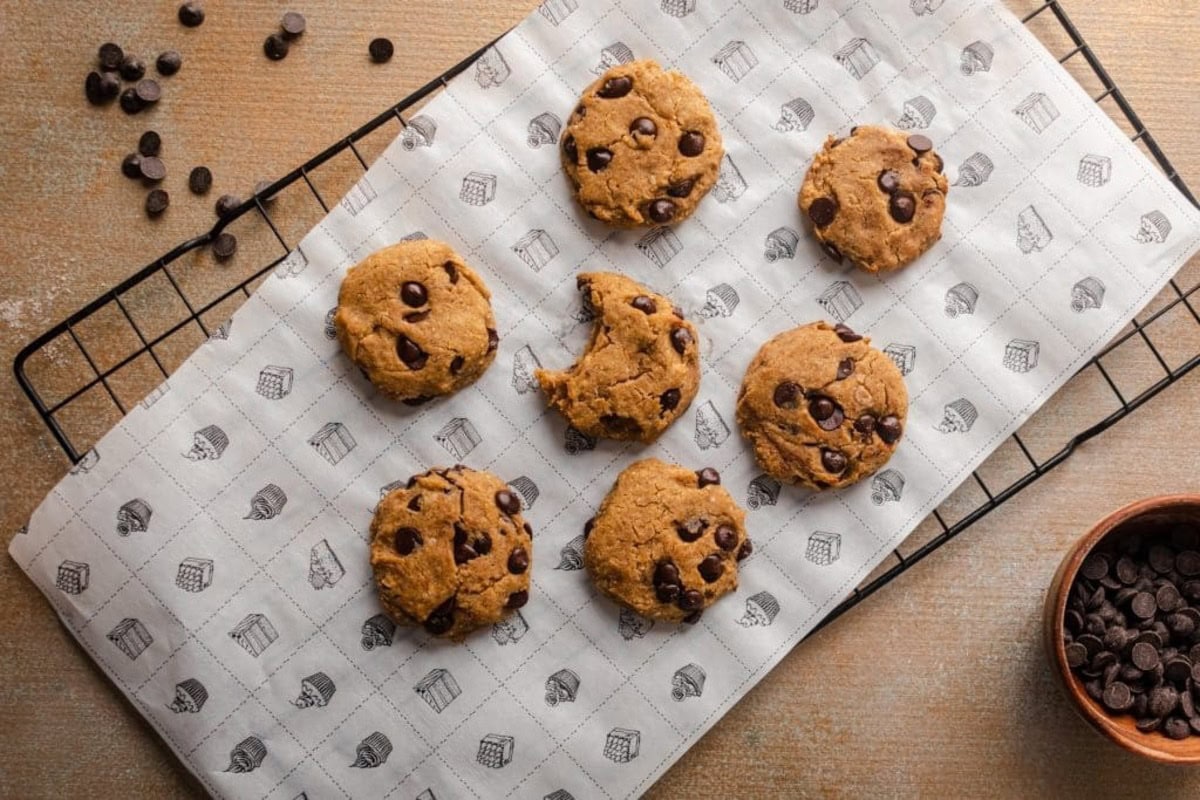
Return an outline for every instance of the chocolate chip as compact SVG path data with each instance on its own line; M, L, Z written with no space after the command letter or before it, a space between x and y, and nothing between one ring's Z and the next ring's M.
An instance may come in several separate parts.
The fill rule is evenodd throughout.
M148 215L152 217L156 217L162 214L166 210L169 205L169 195L164 189L153 189L148 194L145 201L145 210Z
M288 55L289 47L289 43L282 34L276 33L272 33L265 38L263 46L263 51L267 58L274 61L278 61L283 59Z
M940 174L944 172L944 161L941 156L935 153L934 155L935 161L935 167L936 171Z
M586 162L588 167L592 172L597 173L607 169L613 158L613 154L611 150L601 147L595 147L588 150L586 154Z
M630 125L629 130L630 134L637 136L655 137L657 133L657 126L653 120L647 117L638 117Z
M591 533L595 526L596 521L595 517L586 520L583 530L583 535L585 540L589 537Z
M915 198L911 193L905 192L896 192L891 196L888 207L890 216L897 222L902 223L906 223L911 222L915 214L916 203Z
M512 550L507 561L507 567L509 571L514 574L522 574L528 569L530 561L527 551L521 547L517 547Z
M578 151L576 142L573 136L569 134L563 140L562 146L563 152L571 164L577 164L578 160Z
M829 431L835 430L841 426L845 419L844 412L838 404L828 397L817 395L810 399L808 409L810 414L822 430Z
M1103 702L1106 707L1113 711L1124 712L1133 706L1133 695L1129 688L1126 684L1119 682L1112 682L1104 689L1103 696Z
M1156 572L1164 575L1170 572L1175 566L1175 554L1172 549L1164 545L1154 545L1149 549L1148 556L1148 562L1151 568Z
M1077 642L1066 645L1065 650L1068 666L1072 669L1078 668L1087 662L1087 650L1083 645Z
M130 153L123 159L121 167L122 174L126 177L133 179L141 178L142 174L140 166L141 158L137 153Z
M282 17L280 23L281 30L284 36L289 39L294 39L299 37L306 31L306 18L301 14L294 11L287 11Z
M240 206L241 202L240 198L227 194L219 197L215 204L215 211L218 217L224 217L230 214Z
M1164 665L1164 677L1168 680L1178 684L1182 684L1190 678L1192 666L1190 661L1186 657L1180 656L1176 656L1169 659Z
M124 58L124 54L123 50L119 45L109 42L101 45L98 50L98 62L101 69L110 72L118 70Z
M803 392L802 387L795 383L790 381L786 381L777 385L773 394L773 401L777 407L792 409L796 408L799 399Z
M1121 583L1127 585L1131 585L1138 579L1138 572L1137 567L1132 560L1127 557L1122 557L1116 562L1115 569L1116 576Z
M425 311L406 313L403 317L404 322L415 323L422 321L430 315L430 310L423 310Z
M1156 591L1155 596L1156 603L1159 609L1165 612L1172 612L1177 610L1185 604L1176 586L1169 583L1162 586Z
M453 595L434 609L426 619L423 626L426 631L434 635L440 635L449 631L453 624L456 607L456 599Z
M206 194L211 189L213 178L211 171L207 167L201 166L197 166L189 172L188 184L189 189L193 194L200 195Z
M226 231L219 234L214 240L211 246L213 255L219 260L223 261L229 259L236 253L237 247L237 240L233 233Z
M529 594L527 590L521 590L510 595L506 603L506 608L511 609L518 609L526 605L529 598Z
M635 419L628 416L612 414L605 414L600 416L599 420L616 438L637 438L641 433L642 429L640 423Z
M919 155L932 150L933 146L932 142L928 137L921 134L912 134L907 139L907 146Z
M405 556L409 555L419 546L423 545L423 539L420 533L416 528L408 527L402 527L395 532L394 539L394 549L400 554Z
M137 99L145 105L151 105L157 102L161 97L161 87L155 79L145 78L138 81L134 89Z
M581 119L587 116L587 109L581 102L574 110L574 115Z
M675 387L667 390L660 395L660 406L663 412L675 409L678 405L681 399L681 391Z
M742 543L738 550L736 557L736 561L742 561L751 555L753 551L753 546L750 539L746 538Z
M450 361L449 370L452 375L457 375L461 370L464 365L465 361L464 357L461 355L457 355Z
M1182 576L1189 577L1193 577L1200 574L1200 553L1189 550L1184 550L1177 555L1175 561L1175 568Z
M877 420L872 414L864 414L855 420L853 428L865 437L869 437L875 430L877 426Z
M407 509L414 511L420 511L423 501L423 495L417 494L412 497L407 504Z
M1153 717L1164 718L1177 708L1179 693L1175 688L1165 685L1160 685L1151 690L1149 697L1148 710Z
M614 99L622 97L626 95L632 90L633 84L633 78L626 76L618 76L607 79L597 92L598 97L609 99Z
M892 170L882 170L877 178L877 184L881 191L891 194L897 191L900 187L900 177L898 173Z
M1159 656L1158 649L1151 642L1143 641L1139 641L1133 645L1130 654L1130 658L1133 665L1137 668L1143 671L1149 671L1159 664Z
M1106 575L1109 568L1109 563L1103 554L1093 553L1086 558L1081 566L1080 571L1083 575L1091 580L1098 580Z
M690 195L696 182L695 178L688 178L671 184L667 188L666 193L670 196L676 198L685 198Z
M497 506L501 511L510 516L518 514L521 510L521 499L514 493L503 489L496 492L494 499Z
M823 468L831 474L840 474L845 471L848 465L848 460L846 456L839 451L828 449L822 449L821 454L821 460Z
M691 518L685 522L677 523L675 527L677 534L682 541L690 543L700 538L707 526L707 521L699 518Z
M630 303L632 307L648 315L656 312L657 306L653 299L645 295L637 295Z
M843 380L850 376L854 372L855 364L854 360L848 357L839 362L836 375L836 380Z
M369 57L373 63L380 64L386 63L391 60L394 54L394 45L390 40L384 37L378 37L371 40L368 46Z
M670 560L663 560L657 563L652 577L652 581L655 586L672 585L680 585L681 583L679 571L676 565Z
M695 157L700 155L704 150L706 142L705 136L701 133L696 131L690 131L683 134L680 138L678 144L678 149L680 153L686 157Z
M717 554L711 554L702 560L698 566L698 571L705 582L712 583L719 579L723 573L725 568L724 562L721 556Z
M827 242L822 242L821 246L824 252L837 263L841 263L843 257L839 249L831 243Z
M719 485L721 481L719 473L714 468L706 467L697 471L698 481L698 486L701 488L708 485Z
M498 348L499 339L497 330L488 328L487 331L488 341L487 352L490 353L494 351Z
M121 92L119 100L119 104L123 111L128 114L136 114L145 109L146 105L138 96L135 89L131 87Z
M119 95L120 87L118 80L110 74L93 71L88 74L85 80L85 96L92 105L101 105L111 101Z
M179 51L175 50L167 50L160 54L156 60L156 68L159 74L163 76L172 76L180 71L182 64L182 57Z
M401 285L400 297L405 304L412 307L419 307L425 304L428 299L427 291L424 285L415 281L406 281Z
M156 132L151 130L143 133L139 139L138 151L141 156L150 157L157 157L160 153L162 144L160 135Z
M695 611L700 609L703 605L704 600L702 594L698 590L692 589L688 589L682 593L678 601L678 606L681 610L690 611Z
M850 328L842 323L838 323L833 330L839 338L844 342L849 343L860 341L863 337L855 332Z
M428 354L415 342L402 334L397 334L396 345L396 352L401 361L412 370L420 370L427 364Z
M901 438L903 428L899 418L893 415L889 415L882 418L878 423L876 429L879 438L887 444L893 444Z
M205 18L205 14L201 3L197 2L185 2L179 7L178 16L180 23L187 27L196 27L202 24Z
M655 586L655 594L659 602L669 604L675 603L678 599L681 592L681 586L672 582L667 584L660 584Z
M125 81L134 82L141 80L144 76L146 71L146 66L143 60L127 53L122 60L118 70L121 76Z
M527 535L531 538L533 537L533 530L528 522L523 522L523 529Z
M162 181L166 176L166 169L164 164L160 158L153 156L145 156L140 159L139 167L142 177L146 182L155 183Z
M808 215L813 224L817 227L825 227L833 222L838 211L839 206L834 198L822 196L813 200L808 209Z
M676 211L676 206L672 201L660 198L650 202L647 208L647 214L654 223L658 224L667 224L674 218Z
M726 524L718 525L714 532L714 538L715 542L720 549L727 551L733 550L738 545L738 535L735 528Z
M1147 592L1140 592L1131 600L1131 609L1134 615L1141 619L1152 619L1157 611L1157 607L1154 595Z
M670 340L673 347L680 355L685 354L687 347L692 341L692 337L689 331L685 328L680 327L673 330L670 335Z
M443 269L447 274L451 283L452 284L456 284L458 280L458 273L455 263L448 261L443 264Z
M1099 637L1091 634L1082 634L1075 640L1086 648L1089 660L1102 650L1102 642Z

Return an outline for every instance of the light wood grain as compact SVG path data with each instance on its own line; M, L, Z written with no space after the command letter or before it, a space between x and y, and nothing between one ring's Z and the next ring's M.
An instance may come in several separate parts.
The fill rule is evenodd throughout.
M522 18L535 4L530 0L370 0L295 4L309 19L309 32L283 63L266 63L260 45L286 6L265 0L209 1L205 26L184 31L175 20L173 3L0 0L0 199L0 363L6 364L34 334L212 221L211 205L188 196L183 181L191 164L206 163L217 176L216 191L246 192L260 179L280 174ZM1105 511L1147 493L1198 490L1200 378L1194 374L1079 451L1069 461L852 613L793 652L650 791L650 797L1194 797L1200 794L1200 774L1139 761L1088 730L1056 693L1041 652L1038 621L1044 591L1067 545ZM197 785L55 620L45 601L8 558L0 559L0 701L5 729L0 738L0 797L200 797ZM1199 82L1194 46L1200 27L1195 4L1170 0L1063 0L1067 8L1186 179L1200 186ZM0 380L2 427L0 530L15 531L68 466L8 375ZM137 118L84 104L81 85L98 43L111 39L148 56L167 46L182 49L185 63L157 110ZM148 222L140 209L144 190L119 176L119 160L151 125L163 135L173 204L163 220ZM397 59L382 68L366 62L366 42L388 34L397 44ZM1044 412L1067 430L1090 418L1088 408L1058 406ZM356 173L348 163L327 189L333 197ZM1016 11L1032 9L1039 0L1010 0ZM1133 367L1149 363L1146 354L1130 357Z

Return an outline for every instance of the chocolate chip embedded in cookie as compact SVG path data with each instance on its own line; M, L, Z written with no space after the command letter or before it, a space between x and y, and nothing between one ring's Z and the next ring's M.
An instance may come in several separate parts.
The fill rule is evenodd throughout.
M580 290L586 293L598 316L586 350L572 367L564 371L540 369L534 373L551 406L559 410L576 429L589 436L623 440L653 441L690 406L699 386L699 356L697 331L668 298L616 273L582 273L577 279Z
M689 622L698 621L701 612L725 594L737 589L737 564L753 550L744 527L744 513L719 482L719 476L712 468L696 471L648 458L628 466L618 477L591 524L584 547L584 562L596 587L613 600L649 618Z
M751 444L760 467L778 480L819 489L844 487L872 474L890 459L903 433L907 410L907 391L900 372L886 355L870 346L870 340L841 325L818 322L785 331L763 344L747 369L738 398L737 418L742 434Z
M561 150L564 167L580 204L594 217L617 227L630 227L671 224L689 217L715 183L724 151L719 131L707 99L689 79L675 71L666 72L652 59L617 65L586 88L562 135Z
M532 555L532 530L521 514L520 497L494 475L458 466L448 469L435 469L411 478L406 487L389 493L379 504L371 528L370 558L382 605L391 618L403 624L421 625L429 634L460 640L473 629L492 624L528 601Z
M858 126L844 140L829 136L821 152L816 154L799 193L798 204L826 251L838 258L844 256L866 272L890 271L910 263L940 239L948 186L941 159L926 136L872 126Z
M476 380L493 361L498 342L489 291L479 276L471 270L448 244L426 239L399 243L374 253L347 272L340 287L338 308L333 321L343 350L381 392L411 404L456 391Z

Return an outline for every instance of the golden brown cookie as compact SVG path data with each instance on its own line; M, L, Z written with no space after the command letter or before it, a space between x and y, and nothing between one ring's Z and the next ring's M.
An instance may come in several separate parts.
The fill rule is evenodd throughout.
M472 630L498 622L511 610L524 606L528 600L532 559L532 530L522 516L520 496L492 474L459 466L447 469L437 469L412 477L405 488L392 491L380 502L371 526L370 557L382 605L389 616L401 624L422 625L429 634L460 640Z
M598 316L585 351L574 365L565 371L539 369L534 373L551 406L559 410L576 429L590 436L622 440L652 441L685 411L697 393L699 382L699 355L697 330L668 299L624 276L613 273L583 273L576 280Z
M743 436L751 443L760 467L778 480L817 489L840 488L869 476L889 460L902 435L908 406L907 391L901 374L888 357L870 345L870 340L845 326L817 322L780 333L762 346L746 371L738 399L737 420Z
M349 270L342 281L334 324L343 350L381 392L414 405L440 395L452 393L475 381L493 361L498 343L489 291L479 276L445 243L427 239L397 243L371 255Z
M614 226L625 227L671 224L689 217L715 183L724 152L721 137L707 99L691 81L679 72L663 70L654 60L638 60L611 68L585 90L560 140L563 164L579 202L592 216Z
M812 224L815 236L830 254L839 259L843 256L867 272L894 270L913 261L940 239L948 186L941 157L934 152L928 137L875 126L858 126L844 140L829 136L821 152L817 153L799 192L798 206Z
M744 513L721 485L717 471L711 468L694 471L651 458L633 463L621 473L585 532L584 562L597 588L611 599L647 617L675 621L696 622L704 610L723 595L737 588L737 563L751 553L753 547L745 532Z

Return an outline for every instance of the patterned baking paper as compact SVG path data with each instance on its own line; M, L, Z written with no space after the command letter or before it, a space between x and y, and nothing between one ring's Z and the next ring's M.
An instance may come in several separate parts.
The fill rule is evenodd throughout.
M1200 245L1199 217L999 2L779 0L548 0L419 113L364 177L212 341L94 448L46 499L10 550L86 649L214 796L278 798L618 798L638 795L773 666L1011 432L1142 307ZM520 494L536 532L532 601L517 614L457 647L393 625L381 612L371 584L365 538L379 497L416 470L457 462L499 473ZM904 372L912 402L905 438L884 472L845 491L813 495L762 476L734 427L734 397L756 347L777 331L823 317L869 332ZM609 66L649 56L689 74L711 98L728 147L717 186L692 219L672 228L611 232L579 213L560 170L556 141L580 90ZM581 568L582 528L623 466L646 455L697 467L714 466L746 509L756 552L742 566L741 587L688 628L650 622L597 597ZM420 235L449 241L491 285L501 338L498 359L476 386L416 409L383 400L340 354L329 321L344 270L378 247ZM701 326L704 358L701 392L688 412L652 447L594 441L545 410L532 371L567 365L584 346L592 315L575 290L578 270L619 270L671 295ZM793 198L811 156L825 136L864 122L888 123L930 135L952 181L943 240L911 267L879 278L830 262L804 230Z

